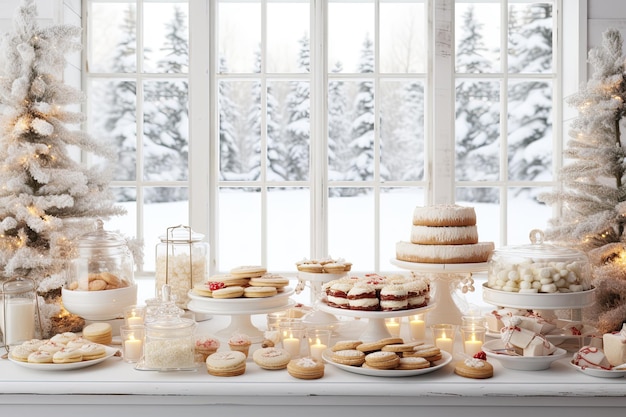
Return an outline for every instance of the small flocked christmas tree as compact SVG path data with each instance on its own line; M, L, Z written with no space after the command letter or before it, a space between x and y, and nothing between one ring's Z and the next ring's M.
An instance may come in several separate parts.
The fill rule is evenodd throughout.
M71 158L71 152L93 154L96 160L105 161L114 156L112 150L79 129L72 130L70 126L81 124L84 115L67 107L82 102L81 92L63 83L63 73L66 62L65 54L80 50L80 28L62 24L39 29L36 19L37 10L33 0L24 0L17 10L13 31L5 34L0 45L0 236L0 279L4 280L16 277L26 277L35 281L41 292L60 289L63 283L62 273L67 261L72 255L72 243L76 237L92 229L96 218L105 218L123 213L122 209L114 205L114 199L108 188L109 176L103 164L88 166Z
M594 268L594 285L596 289L596 303L585 316L603 332L619 330L626 319L626 236L625 232L626 214L626 139L622 135L624 117L626 113L626 63L622 51L622 37L617 29L609 29L603 35L602 45L589 51L589 61L593 68L592 78L567 101L579 110L578 117L572 122L569 141L563 155L568 161L561 171L562 189L540 196L540 200L550 204L560 203L563 209L562 214L552 220L547 235L548 239L578 247L588 252Z

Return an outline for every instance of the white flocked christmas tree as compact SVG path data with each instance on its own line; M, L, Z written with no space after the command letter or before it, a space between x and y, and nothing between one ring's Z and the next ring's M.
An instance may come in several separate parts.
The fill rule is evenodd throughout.
M15 14L13 30L5 34L0 45L0 236L0 272L2 280L23 276L34 280L41 292L61 286L66 261L72 257L72 244L78 236L93 229L96 219L122 214L123 210L116 205L108 185L110 176L108 163L114 155L108 144L97 142L79 127L84 118L79 106L83 98L82 92L62 82L68 54L80 50L81 28L69 25L57 25L40 28L37 21L37 9L33 0L23 0ZM77 160L79 154L100 162L88 164Z
M568 99L568 103L578 109L578 115L571 123L570 138L564 151L566 162L560 173L562 189L542 195L538 198L549 204L561 204L563 212L552 220L546 235L550 240L577 247L587 252L594 266L593 283L596 288L596 302L587 314L587 318L603 332L619 330L626 317L626 139L623 134L626 111L626 62L622 52L623 42L620 32L616 29L609 29L603 33L602 45L589 51L589 62L593 70L591 78L579 91Z

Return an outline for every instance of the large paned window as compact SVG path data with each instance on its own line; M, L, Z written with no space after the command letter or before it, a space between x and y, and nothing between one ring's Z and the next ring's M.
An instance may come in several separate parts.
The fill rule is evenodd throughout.
M84 76L90 133L116 144L119 153L113 185L120 203L128 209L128 215L110 220L110 227L144 239L145 257L141 270L154 270L154 246L170 225L189 224L211 243L212 272L222 272L242 264L262 264L274 272L295 272L295 262L304 258L342 257L352 262L355 271L394 271L395 242L409 239L414 206L453 202L477 208L480 238L501 245L526 242L529 229L545 227L553 211L535 201L538 193L555 187L561 143L560 0L529 1L521 0L222 0L201 1L129 0L83 0L87 35Z

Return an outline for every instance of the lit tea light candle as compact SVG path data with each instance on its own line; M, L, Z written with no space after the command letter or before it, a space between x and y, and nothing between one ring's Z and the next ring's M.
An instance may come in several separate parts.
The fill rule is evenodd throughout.
M440 349L445 351L449 353L453 353L453 339L450 338L444 331L441 336L441 337L435 339L435 345Z
M124 341L124 359L130 362L134 362L139 361L143 353L143 341L140 339L135 339L133 335L130 335L128 339Z
M386 320L386 325L387 329L391 335L395 337L399 336L400 332L400 323L399 319L395 318L391 318Z
M283 344L283 348L292 356L292 358L298 357L300 352L300 340L292 335L293 334L289 334L289 337L283 339L282 344Z
M482 346L483 344L481 340L476 340L476 336L473 332L468 340L464 341L464 351L467 355L471 355L472 356L481 351L482 350Z
M409 325L410 335L412 340L425 340L425 322L419 318L415 318L409 321Z
M142 317L141 316L137 316L132 313L134 315L127 317L126 321L128 326L139 325L143 325L144 323L144 321Z
M324 350L326 350L327 346L325 344L321 343L320 339L318 338L315 343L309 346L310 350L310 354L313 358L321 361L322 359L322 354Z

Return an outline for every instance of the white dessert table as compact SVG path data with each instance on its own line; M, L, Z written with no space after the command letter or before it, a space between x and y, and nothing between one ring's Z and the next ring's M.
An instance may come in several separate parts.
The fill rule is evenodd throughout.
M626 405L626 378L604 379L583 374L570 367L565 358L555 362L548 371L515 371L502 368L498 362L492 361L496 373L493 378L482 380L465 379L453 373L454 363L462 358L456 356L450 364L430 374L400 378L387 378L358 375L327 365L323 379L309 381L294 379L285 370L273 371L262 370L249 358L245 374L237 377L214 377L202 369L195 372L176 372L166 373L138 371L118 358L112 358L91 367L70 371L41 371L23 368L6 360L0 360L0 415L48 416L88 415L92 417L145 415L156 416L202 415L221 416L252 416L256 417L342 415L365 417L387 415L463 416L467 417L548 415L554 417L623 416ZM228 324L228 316L216 316L198 325L209 330L221 329ZM253 322L261 328L265 315L252 316Z

